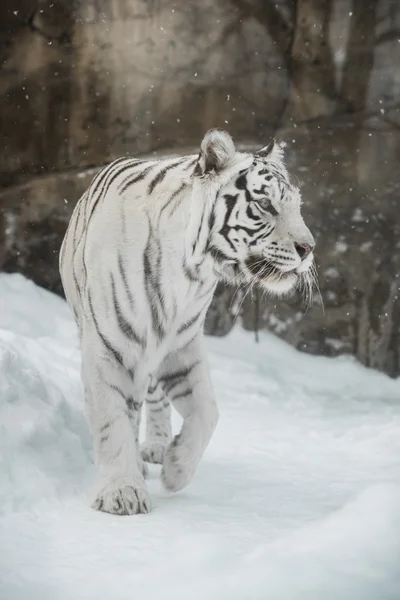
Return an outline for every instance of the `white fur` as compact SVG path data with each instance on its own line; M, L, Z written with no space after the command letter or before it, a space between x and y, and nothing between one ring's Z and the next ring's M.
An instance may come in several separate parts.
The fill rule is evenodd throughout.
M250 284L255 279L246 262L251 253L280 268L278 274L266 278L264 270L258 283L278 295L296 286L302 264L293 243L314 242L300 215L300 195L289 183L279 151L264 159L236 152L229 134L211 130L202 142L200 156L156 162L136 164L134 160L114 163L98 174L76 207L61 249L60 267L65 293L79 326L82 354L82 378L85 386L86 408L92 431L100 480L93 507L120 515L150 511L150 501L143 475L145 471L142 460L163 463L162 480L167 489L175 491L188 484L217 424L218 415L202 340L204 318L218 280L233 272ZM257 227L265 236L250 248L245 228L256 227L246 215L248 199L236 182L242 172L246 173L247 188L255 197L265 183L268 198L279 212L279 216L260 214ZM171 441L169 400L183 417L182 431ZM147 395L147 436L140 453L138 443L141 407ZM267 184L258 171L270 168L276 174ZM235 205L229 216L227 209L229 201ZM252 200L251 206L257 214L258 209Z

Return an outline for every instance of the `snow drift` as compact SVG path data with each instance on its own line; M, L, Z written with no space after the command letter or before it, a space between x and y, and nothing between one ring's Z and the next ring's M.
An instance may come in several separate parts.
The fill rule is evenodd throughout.
M217 431L192 484L180 494L166 495L158 480L158 469L152 466L149 484L154 509L150 515L119 517L93 512L87 501L95 477L90 436L83 412L79 351L73 322L65 302L18 275L0 275L0 600L89 600L162 599L261 600L400 600L400 382L364 368L349 358L331 360L304 355L269 335L263 335L258 345L250 335L237 329L225 339L208 339L210 362L221 414Z

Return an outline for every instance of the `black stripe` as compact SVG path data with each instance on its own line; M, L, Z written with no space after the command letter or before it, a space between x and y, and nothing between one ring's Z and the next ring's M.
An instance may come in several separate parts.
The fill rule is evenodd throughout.
M188 164L184 168L184 170L188 170L190 167L194 166L197 161L198 161L198 157L197 156L193 158L192 158Z
M211 232L215 223L215 205L214 205L209 216L208 223L208 227L211 234Z
M126 219L126 215L125 211L126 203L124 202L119 202L119 206L121 222L121 226L122 238L126 244L127 236Z
M265 239L270 236L273 232L275 228L273 226L269 231L265 231L258 236L249 243L249 246L253 246L257 244L260 239Z
M90 292L88 292L88 298L89 306L92 318L97 332L105 347L113 356L116 361L123 367L123 359L121 353L114 348L108 339L104 335L101 331L94 313L92 301Z
M111 423L109 422L107 422L107 423L103 425L100 429L100 433L104 433L105 431L111 427Z
M268 168L264 168L266 169L261 169L258 173L258 175L268 175L268 176L264 178L268 181L270 181L273 177L273 176Z
M91 196L95 195L99 187L112 169L115 166L125 160L127 160L127 157L120 157L101 170L99 172L95 177L89 187L89 191Z
M164 337L165 333L162 320L159 313L156 301L154 288L151 283L152 275L148 254L145 250L144 259L144 264L145 286L146 293L147 297L150 307L152 318L152 327L154 332L160 340Z
M149 394L153 394L156 390L158 386L158 380L154 386L151 386L151 384L149 384L148 390L147 390Z
M128 407L129 409L129 404L133 402L133 398L129 396L127 397L119 386L110 383L104 379L102 380L114 391L120 395L123 400L124 400Z
M261 221L260 215L254 213L253 210L253 204L249 203L247 206L246 210L246 214L249 219L256 221Z
M105 176L101 178L101 186L99 190L100 181L93 191L89 190L90 191L89 198L90 208L90 212L89 216L86 221L86 225L87 227L93 214L100 200L104 198L108 189L110 180L116 172L119 173L118 165L122 162L129 160L126 157L113 162L106 170ZM121 171L123 172L128 167L125 164Z
M148 188L148 193L151 194L156 186L160 184L162 182L166 175L168 171L181 164L186 160L181 158L176 161L166 166L161 170L158 173L150 182Z
M72 242L73 246L71 247L76 248L76 241L77 233L79 222L80 214L82 206L81 202L79 202L77 208L77 213L75 217L75 226L74 228Z
M236 188L240 190L245 190L247 186L247 175L246 170L244 173L240 174L238 178L236 179L235 184Z
M180 370L173 373L167 374L161 377L160 380L162 383L166 393L168 394L174 387L180 383L185 380L192 371L199 363L199 361L196 361L189 367Z
M199 227L196 238L192 246L192 251L194 254L198 241L199 243L201 232L203 225L205 213L205 208L202 213L201 219Z
M118 191L120 191L122 186L123 186L126 181L131 178L134 173L137 173L137 167L141 167L144 165L142 164L147 164L151 161L147 160L141 159L132 159L133 162L128 165L128 167L131 171L127 177L123 180L119 186Z
M158 404L163 401L164 397L163 395L162 397L161 397L157 399L151 399L147 398L146 401L149 404Z
M169 213L169 218L171 218L176 211L178 209L179 209L184 199L184 196L183 196L177 200Z
M168 373L160 377L160 382L164 384L173 381L177 379L181 379L185 378L198 363L198 361L194 362L191 366L172 373Z
M85 273L85 281L87 281L87 269L85 261L85 253L87 237L87 231L89 224L97 205L100 200L104 198L110 185L115 178L121 174L127 169L132 167L132 161L137 161L137 159L132 159L122 158L124 159L119 159L112 164L107 171L107 178L104 178L104 182L102 187L98 195L95 199L88 218L86 222L86 236L83 249L82 256L82 260L83 266ZM123 161L128 161L130 162L126 165L126 163L122 168L115 171L111 168L118 163L118 164ZM94 191L92 195L94 195Z
M172 397L171 396L171 401L174 402L174 401L182 399L191 395L192 395L193 391L192 389L187 389L187 390Z
M209 296L211 292L215 289L216 285L216 282L214 281L211 286L212 287L207 288L207 290L199 296L198 295L197 300L200 300L207 296Z
M249 190L247 187L247 172L245 172L239 176L236 180L235 184L238 189L240 190L244 190L247 202L251 202L255 200L254 199Z
M90 191L90 187L87 191L87 194L85 199L84 216L84 226L86 226L87 220L87 214L89 206L89 204L91 196ZM86 228L83 228L83 232L85 229ZM82 198L84 197L83 195Z
M176 352L178 353L182 353L186 351L191 345L198 335L198 332L196 332L191 338L191 339L184 343L182 347L177 348Z
M131 325L122 313L121 307L118 300L116 290L115 282L113 274L110 275L111 281L112 296L114 308L119 327L122 332L129 340L133 341L138 344L143 348L145 347L145 342L135 331Z
M230 245L232 249L236 252L236 249L233 244L229 238L229 233L231 228L228 224L229 219L237 201L238 194L235 195L225 194L224 197L226 205L226 211L223 225L219 232L225 239Z
M161 341L165 334L163 323L165 315L165 309L163 301L163 297L160 280L161 270L161 246L158 239L156 240L151 223L148 217L148 224L149 228L148 241L144 252L143 259L144 282L146 294L151 310L153 331Z
M133 310L134 306L134 299L128 284L126 274L124 267L122 255L119 252L118 257L118 267L121 278L124 286L125 292L128 298L130 305Z
M200 317L203 311L203 309L197 313L197 314L179 328L177 332L178 335L185 331L193 325Z
M84 272L84 286L85 288L88 278L87 267L86 265L84 252L86 247L85 244L82 250L82 264ZM86 241L85 239L85 241L84 244Z
M138 161L138 159L126 159L130 161L129 162L115 172L108 182L106 187L105 188L103 193L103 197L105 197L110 187L117 177L118 177L123 174L126 170L134 168L143 162L144 161Z
M247 227L239 225L236 225L229 228L236 231L245 231L248 235L249 237L253 237L253 236L261 231L266 230L267 226L263 223L258 227L254 229L251 229Z
M210 214L208 218L208 236L205 248L206 253L211 244L212 231L215 223L215 204L216 206L215 202L211 210ZM217 191L216 200L217 201L219 194Z
M74 261L73 260L72 267L72 272L73 278L77 293L79 299L81 299L81 291L76 274L75 269Z
M254 188L253 187L252 192L260 195L266 196L267 192L266 189L271 186L266 185L268 184L263 183L259 185L262 186L258 189Z
M119 457L122 451L122 447L120 447L113 456L111 460L113 462Z
M90 200L90 194L88 190L81 198L81 201L84 202L84 215L81 233L79 240L75 248L74 253L74 259L79 246L83 243L82 252L82 264L84 272L84 277L83 288L85 288L87 280L87 270L85 260L86 237L87 229L87 213Z
M124 160L129 162L122 167L113 171L110 170L109 175L106 181L104 181L103 185L97 197L94 201L89 217L88 224L93 214L96 207L100 200L105 198L110 187L114 180L123 173L137 164L137 159L129 159L125 158Z
M80 236L78 241L73 251L73 259L74 261L77 249L80 245L85 234L87 230L87 213L90 197L89 190L87 190L82 196L79 203L84 203L84 210L82 228ZM87 280L87 270L86 265L84 259L84 255L86 240L85 238L83 242L82 257L82 263L84 271L85 281L84 286Z
M122 194L132 185L144 179L149 172L158 164L154 163L147 167L138 174L132 177L129 177L124 180L119 188L120 195L121 194Z
M133 410L137 411L140 410L141 406L141 403L137 401L134 400L133 397L128 397L126 400L127 405L129 410Z
M81 290L76 276L75 267L75 257L77 249L79 245L86 230L85 223L82 223L82 230L77 244L76 242L72 244L72 274L79 298L81 295ZM81 207L82 203L85 202L85 208L84 213L86 212L86 208L89 195L87 191L80 197L78 202L72 215L72 219L71 220L75 218L77 228L78 224L78 220L77 216L80 215ZM86 275L86 265L83 263L85 270Z
M161 209L160 212L160 216L164 210L168 207L173 200L184 188L187 184L184 182L180 184L180 185L172 194L168 200Z
M202 281L197 272L193 272L193 271L185 262L183 265L184 275L192 282L200 282Z
M219 263L225 262L228 261L235 261L236 263L236 258L234 258L230 257L221 250L215 246L210 246L209 251L212 257Z
M72 270L74 282L78 292L78 296L81 297L81 290L76 276L75 267L75 257L77 249L82 239L82 237L85 231L85 223L82 224L82 230L79 240L76 244L75 235L78 225L78 216L80 216L81 208L83 202L86 202L85 207L85 213L87 204L88 196L88 191L86 191L81 197L76 206L73 213L71 221L75 218L75 227L74 234L72 242ZM67 232L68 234L69 228Z
M63 266L65 256L66 248L66 241L68 237L68 232L70 227L71 221L70 219L70 221L63 239L59 255L59 267L61 271Z

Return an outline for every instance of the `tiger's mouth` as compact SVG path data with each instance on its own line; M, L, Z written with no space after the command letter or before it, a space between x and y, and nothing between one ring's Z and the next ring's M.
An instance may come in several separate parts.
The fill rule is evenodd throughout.
M269 261L261 257L254 256L249 258L245 262L246 266L253 276L260 281L267 281L273 279L278 279L281 281L297 276L296 268L288 271L283 271L278 267Z

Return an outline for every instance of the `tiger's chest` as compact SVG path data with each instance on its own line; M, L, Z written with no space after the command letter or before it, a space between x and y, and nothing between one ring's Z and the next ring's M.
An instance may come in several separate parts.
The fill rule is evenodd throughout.
M187 328L187 324L196 320L197 316L201 317L206 311L212 299L216 283L215 278L211 277L200 281L191 281L187 286L182 286L180 291L178 286L173 292L173 303L170 324L171 332L179 333Z
M213 296L216 284L215 276L208 276L197 279L189 277L185 272L182 277L176 277L168 283L169 289L165 290L162 300L163 306L154 302L154 298L150 298L149 307L150 316L149 323L152 323L152 336L156 347L161 354L169 351L173 348L180 348L198 332L202 329L207 310ZM164 311L157 323L156 310Z

